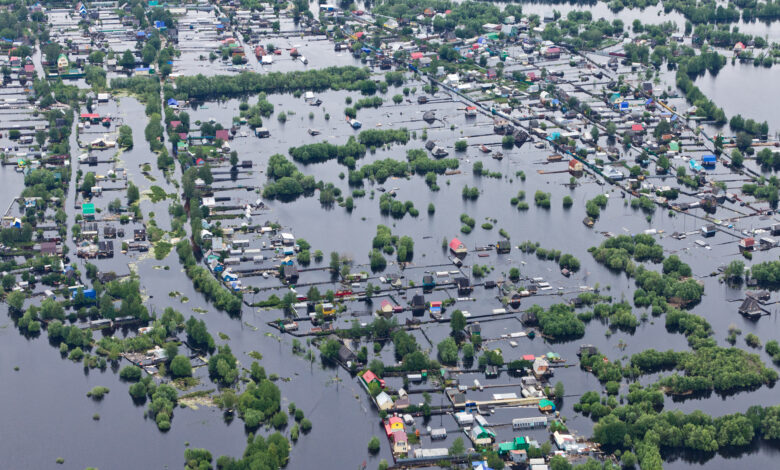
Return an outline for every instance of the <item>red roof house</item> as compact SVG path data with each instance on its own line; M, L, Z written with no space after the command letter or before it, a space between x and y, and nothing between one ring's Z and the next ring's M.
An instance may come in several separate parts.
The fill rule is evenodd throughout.
M739 243L739 248L742 250L751 250L754 248L755 244L755 239L752 237L746 237L748 238L743 238Z
M361 377L366 386L370 385L370 383L376 381L383 389L385 386L385 381L379 378L371 371L367 370Z
M220 129L215 132L215 138L224 141L228 141L230 137L230 132L226 129Z
M449 247L452 252L456 254L463 254L467 253L467 249L465 245L457 238L453 238L450 243Z

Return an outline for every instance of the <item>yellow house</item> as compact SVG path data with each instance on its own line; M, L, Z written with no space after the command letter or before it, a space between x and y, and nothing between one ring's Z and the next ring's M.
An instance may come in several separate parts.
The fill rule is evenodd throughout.
M322 306L322 312L324 316L328 316L336 314L335 313L335 308L333 304L331 303L323 303Z
M67 57L63 54L60 54L57 60L57 65L59 72L63 72L67 70L68 66L68 61Z

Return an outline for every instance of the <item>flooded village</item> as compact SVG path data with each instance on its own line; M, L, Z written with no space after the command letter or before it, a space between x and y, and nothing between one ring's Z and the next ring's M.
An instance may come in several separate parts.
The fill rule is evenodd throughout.
M780 148L775 77L780 48L776 4L642 3L530 3L387 0L377 3L133 0L126 2L15 2L0 6L0 141L2 304L6 314L0 325L0 387L4 416L0 449L9 468L376 468L563 469L772 467L778 453L778 333ZM33 438L47 444L38 452L30 448Z

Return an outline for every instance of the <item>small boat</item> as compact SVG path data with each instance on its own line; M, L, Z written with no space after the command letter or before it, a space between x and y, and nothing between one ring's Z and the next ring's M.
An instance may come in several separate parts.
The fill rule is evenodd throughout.
M359 121L355 119L352 119L348 120L348 122L354 130L355 129L359 129L362 127L362 123Z
M290 56L294 58L297 57L301 56L300 55L299 50L298 52L297 48L292 48L290 51Z
M491 158L498 160L502 160L503 158L503 153L499 152L497 152L491 156L493 157Z
M418 104L425 104L429 101L428 100L427 96L419 96L417 99Z
M483 144L480 147L480 151L484 153L490 153L491 151L491 149L490 149Z
M309 135L315 136L320 134L321 132L318 130L309 128L307 132L309 133Z
M308 63L308 59L305 57L301 55L299 58L300 61L305 65L309 64Z

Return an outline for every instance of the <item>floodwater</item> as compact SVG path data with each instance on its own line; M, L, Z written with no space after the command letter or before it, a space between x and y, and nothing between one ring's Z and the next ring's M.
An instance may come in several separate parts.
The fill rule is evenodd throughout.
M650 224L607 187L610 203L593 230L581 225L585 201L606 190L589 177L582 177L576 190L568 189L569 173L539 175L536 171L562 169L566 163L544 164L548 151L528 146L506 151L502 162L482 155L473 145L498 143L489 119L482 116L468 122L461 105L441 93L426 106L389 105L357 112L365 128L401 124L418 133L416 141L367 154L357 166L388 157L402 158L407 149L422 147L421 132L428 127L428 138L442 143L460 162L461 175L438 176L440 191L431 193L420 176L385 181L384 188L396 188L399 200L411 200L422 214L398 220L379 214L377 185L366 184L367 196L357 199L352 214L337 206L324 212L315 196L288 203L268 201L267 220L278 221L325 253L337 251L364 263L377 224L389 225L395 235L411 235L415 241L414 265L444 265L449 262L441 247L441 237L459 236L470 248L496 242L499 227L509 231L514 246L525 240L541 241L543 247L574 253L583 263L583 269L568 279L560 275L556 264L517 251L483 259L469 253L466 264L490 264L496 267L487 279L499 279L515 265L528 277L541 276L568 295L541 295L525 301L523 308L565 301L582 286L600 285L603 293L631 299L632 281L593 262L586 250L604 240L601 230L632 234L652 228L668 232L697 230L701 223L689 216L670 217L658 210ZM156 468L181 466L185 442L211 450L214 455L240 455L244 446L244 431L240 420L225 426L220 412L214 408L176 409L170 433L159 433L154 423L143 418L143 407L136 407L114 373L94 371L84 374L80 366L61 358L44 337L27 340L7 320L0 332L8 353L0 356L0 379L5 385L2 398L4 435L0 450L16 466L46 467L60 455L77 468L90 465L105 468ZM368 458L364 448L369 435L382 435L378 419L359 384L340 368L324 368L291 353L291 339L264 324L280 315L275 311L259 311L246 307L240 320L210 309L183 273L173 252L162 262L147 257L93 261L101 269L126 273L128 261L136 266L150 309L159 313L168 306L204 319L213 334L223 333L244 368L250 365L249 351L260 351L265 369L284 378L278 382L286 403L295 402L314 423L314 429L294 446L291 464L294 468L352 466ZM271 95L268 100L290 116L286 123L265 119L272 138L236 137L230 145L254 163L251 185L264 184L263 170L271 153L286 153L289 145L324 140L340 144L356 133L339 117L347 96L357 99L358 94L343 91L319 93L323 106L315 108L290 95ZM684 336L666 334L662 319L650 318L633 333L616 332L607 338L605 325L592 320L583 339L558 345L521 337L517 349L499 339L506 360L553 350L575 365L577 345L590 342L615 359L650 348L687 349ZM740 293L707 276L704 300L692 310L712 322L717 340L723 345L727 328L732 323L766 341L773 338L778 316L766 317L755 323L744 320L727 300L741 297ZM136 146L121 155L121 164L142 191L155 183L174 193L164 180L143 140L144 120L129 118L143 115L143 106L131 98L121 98L117 113L133 128ZM668 400L666 409L701 410L713 415L743 411L745 402L770 403L776 391L765 388L724 398L717 396L678 403ZM736 248L708 251L695 246L692 238L679 241L667 237L660 239L668 253L676 253L702 275L738 257ZM592 426L591 419L576 415L570 407L582 392L600 388L596 378L576 367L557 370L555 379L565 382L567 395L562 410L572 428L587 436ZM239 99L190 110L192 122L211 118L226 125L238 112ZM350 187L338 175L347 169L332 161L301 168L306 173L334 184L348 194ZM499 306L492 292L477 287L472 302L455 304L457 308L481 315ZM486 339L522 330L518 321L483 322ZM449 328L431 324L417 338L424 349L433 350ZM25 435L52 442L45 451L29 455L13 452L25 445ZM167 229L166 202L142 201L143 213L154 212L161 226ZM777 455L774 449L761 446L742 458L744 463L759 464ZM532 198L536 189L552 193L552 209L535 208ZM95 385L106 385L113 391L99 404L84 396ZM479 159L489 171L502 173L502 179L473 176L471 166ZM531 207L524 212L511 207L508 200L522 189ZM476 229L469 235L459 233L462 212L477 219ZM464 201L460 195L463 185L479 187L481 196L475 201ZM420 121L424 110L434 110L441 121L429 126ZM471 145L465 153L455 153L452 143L465 136ZM145 162L152 163L154 183L143 176L138 168ZM34 415L17 400L27 394L38 407ZM390 456L385 439L381 455L369 458L369 467ZM406 270L407 279L419 282L423 268ZM575 202L571 210L560 207L563 196L571 195ZM496 219L493 231L479 228L485 218ZM308 127L320 129L323 136L312 137L302 131ZM378 354L387 361L392 361L390 345ZM18 182L9 166L0 175ZM773 258L769 252L758 252L755 261ZM427 202L435 203L436 214L427 216ZM334 437L331 423L339 423L340 432ZM58 394L53 398L48 389L56 383ZM528 176L524 183L515 174L520 170ZM712 244L729 238L720 232ZM680 459L671 468L691 464ZM387 272L398 272L391 259ZM100 412L101 420L93 421L92 414ZM400 91L390 88L388 97ZM726 457L717 456L711 465Z
M768 121L771 136L780 129L776 118L776 111L780 105L780 96L770 90L776 89L777 77L776 67L766 68L762 66L756 67L751 63L733 63L729 62L714 76L709 73L703 75L696 79L695 83L703 93L714 101L730 117L740 113L745 119L751 118L759 122Z
M334 250L365 264L378 223L390 226L394 235L410 235L415 241L413 265L401 272L390 256L387 272L398 273L419 284L425 270L453 269L440 240L457 236L471 249L497 242L499 227L510 233L513 247L526 239L577 256L583 269L566 279L555 264L518 251L479 259L472 251L465 263L495 266L486 279L499 280L514 266L526 277L544 277L555 289L523 301L522 308L566 301L581 291L581 286L596 287L617 300L633 298L633 281L594 262L587 249L604 241L604 233L633 234L656 228L667 255L676 253L705 283L705 297L692 311L708 319L721 346L731 324L766 341L777 338L777 313L752 323L737 314L735 300L744 297L740 289L728 287L707 274L739 257L732 235L720 232L710 241L713 251L695 246L696 235L679 241L666 234L697 231L702 220L657 210L649 223L620 193L584 175L571 190L565 163L547 164L548 150L529 145L504 151L504 160L498 161L476 150L483 143L497 151L500 138L492 133L492 122L488 117L465 118L463 104L440 92L428 105L392 104L390 97L402 90L390 87L382 107L357 111L364 128L406 127L418 135L410 143L369 152L357 166L386 158L403 159L406 151L423 147L422 131L460 160L461 175L437 176L439 191L431 192L421 176L389 179L380 186L395 190L400 201L411 200L421 215L397 219L379 214L380 184L365 183L366 197L356 199L352 213L336 205L324 211L316 197L303 197L291 203L268 201L262 220L276 221L326 254ZM169 433L159 433L153 421L144 418L144 406L135 406L114 372L84 369L62 357L44 336L29 339L19 335L9 317L0 322L0 416L0 452L10 468L50 468L58 457L65 458L65 468L181 468L185 446L208 448L214 455L241 456L246 442L241 420L226 424L220 411L209 406L176 409ZM372 469L381 458L392 459L385 438L379 455L368 457L365 447L371 435L383 435L377 415L358 382L342 369L327 367L292 354L292 339L265 324L280 317L280 312L245 307L239 319L211 309L184 274L174 251L164 261L132 254L93 262L102 270L124 274L136 269L149 309L160 314L168 306L203 319L219 344L229 344L243 368L251 364L250 352L258 351L267 372L279 375L284 407L293 401L315 425L293 448L290 468L351 468L366 460ZM574 413L572 406L583 392L602 388L595 378L577 367L576 352L580 344L592 343L614 361L649 348L685 350L688 344L682 335L666 333L663 318L648 317L635 331L606 335L607 326L593 319L581 340L553 344L540 339L519 338L515 349L501 336L524 329L515 317L483 322L483 336L502 351L507 362L527 354L558 353L574 367L556 369L554 381L564 381L567 396L561 410L571 429L588 436L592 428L591 419ZM271 131L271 138L238 137L230 142L241 158L254 162L247 185L262 187L269 155L286 152L290 146L325 140L338 145L358 134L342 119L347 97L360 98L357 92L331 91L317 94L324 102L317 108L291 95L269 95L276 112L263 123ZM121 98L117 104L98 105L99 112L119 117L132 128L136 147L122 153L118 164L143 191L157 184L170 194L177 191L161 174L143 138L146 123L142 104L132 98ZM745 410L748 404L776 404L776 389L764 388L727 397L715 395L677 402L667 398L666 409L697 410L716 416ZM234 99L189 110L192 123L212 118L227 127L237 113L240 100ZM737 462L734 455L674 456L666 468L721 468ZM338 186L346 197L352 190L340 175L348 169L331 161L300 167L303 172ZM731 70L750 74L744 66L727 66L707 89L709 76L696 83L730 114L746 101L733 94L717 98L714 81L730 77ZM485 314L500 306L495 292L477 287L470 301L458 302L452 309L468 310L472 315ZM8 166L0 169L0 206L4 209L23 188L22 176ZM738 464L754 467L771 466L778 456L778 448L762 444L739 456ZM605 191L611 199L593 230L582 225L584 202ZM435 355L435 345L449 333L448 325L428 324L414 334L421 346ZM140 204L146 219L152 211L160 227L169 230L168 201L153 203L145 197ZM532 197L537 190L551 193L551 209L535 208ZM478 222L472 234L460 234L460 214L468 214ZM112 392L98 403L85 396L96 385L108 386ZM508 201L522 189L531 208L519 212ZM491 420L508 421L530 410L499 410ZM244 204L260 196L251 191L231 191L226 194ZM464 184L480 189L479 199L468 202L460 196ZM500 178L473 175L474 162L482 161L486 171L502 173ZM302 40L314 53L303 52L313 60L326 52L318 42ZM738 228L770 225L771 220L737 220ZM454 429L452 417L433 417L431 425ZM464 137L470 145L467 152L455 152L453 142ZM438 120L429 126L421 120L424 111L435 111ZM754 263L775 258L772 251L754 253ZM392 346L386 346L375 357L392 362ZM70 221L75 218L73 190L66 205ZM33 440L48 443L41 451L27 452ZM204 380L197 389L213 388L201 368L196 375ZM437 291L426 299L441 300L454 292ZM560 203L567 194L575 200L571 209L564 209ZM142 173L143 163L150 163L153 181ZM114 194L93 202L104 208ZM493 230L480 228L487 218L493 220ZM282 110L289 116L284 124L275 118ZM311 137L306 128L321 130L321 136ZM426 213L430 201L436 206L435 215ZM445 443L434 446L447 446L458 435L453 432ZM95 172L109 170L113 164L101 164ZM772 364L766 353L756 350L763 361ZM263 280L247 278L244 284L253 285ZM422 90L421 81L404 84ZM348 324L353 317L338 320L339 327ZM769 77L770 70L754 69L764 77ZM411 388L412 403L422 400ZM764 100L763 109L774 109L769 100ZM745 111L742 115L761 119L756 113ZM279 68L302 66L291 61ZM83 273L84 261L73 258ZM539 170L560 172L541 176ZM347 53L343 63L355 62ZM493 381L506 383L505 375Z

